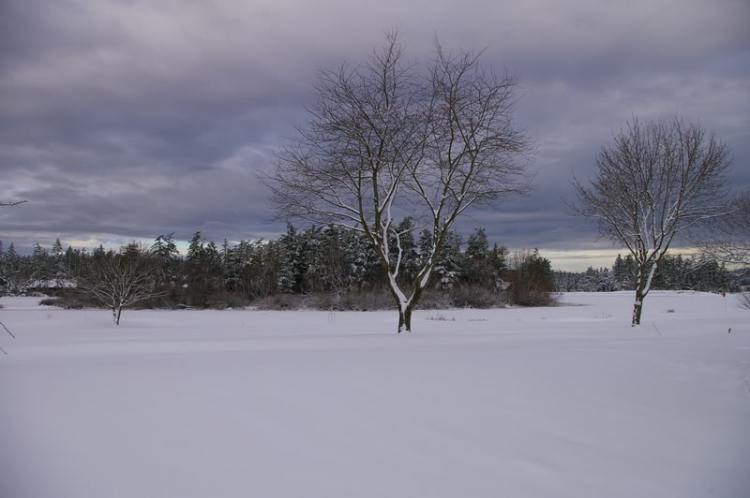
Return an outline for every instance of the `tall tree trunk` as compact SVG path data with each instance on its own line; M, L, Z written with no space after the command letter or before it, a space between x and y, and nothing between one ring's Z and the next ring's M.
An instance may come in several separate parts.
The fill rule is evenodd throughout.
M119 325L120 317L122 310L122 306L119 306L117 309L115 320L116 325L120 326Z
M407 332L411 332L411 323L412 313L414 306L411 302L405 309L399 309L399 322L398 333L405 329Z
M640 325L644 298L648 294L657 266L657 262L652 262L649 270L645 263L638 268L638 276L636 290L636 297L634 306L631 326Z
M399 321L397 333L401 333L404 328L407 332L411 332L411 323L412 313L425 289L432 270L432 262L421 271L416 278L411 296L407 299L393 275L389 270L389 266L383 265L388 275L389 290L396 301L399 312Z
M631 324L633 327L640 324L641 320L641 316L644 296L643 291L643 285L639 283L636 289L636 295Z
M413 310L415 309L424 289L419 281L418 281L412 294L407 303L402 303L397 299L399 314L399 320L398 333L405 329L407 332L411 332L411 322Z

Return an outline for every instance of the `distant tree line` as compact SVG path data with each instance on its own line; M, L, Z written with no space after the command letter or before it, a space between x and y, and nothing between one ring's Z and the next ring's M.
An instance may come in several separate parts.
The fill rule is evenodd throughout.
M748 285L746 272L728 270L725 265L704 257L689 257L665 255L656 270L651 287L657 290L691 290L707 292L738 292L743 285ZM637 266L632 256L628 254L624 258L618 254L613 267L596 269L590 266L585 272L554 271L556 292L607 292L621 290L634 290L637 283Z
M238 307L253 304L274 308L310 307L342 309L374 309L394 306L388 295L387 276L371 243L358 231L331 225L299 229L290 224L285 233L275 240L242 241L231 245L226 239L219 245L196 232L190 241L186 254L179 254L173 234L160 235L149 247L132 243L115 252L99 247L93 250L66 248L58 240L48 249L36 244L31 255L19 255L12 244L6 248L0 243L0 282L6 292L51 289L66 296L68 305L103 305L115 310L115 306L97 299L86 299L85 289L93 296L97 278L102 279L103 269L112 269L124 261L135 262L148 274L148 293L141 306L172 308L180 307L209 308ZM465 242L459 233L450 231L437 256L423 307L461 306L488 307L505 304L542 305L551 303L554 281L550 261L535 251L510 252L497 244L490 246L484 228L476 229ZM415 235L413 219L405 218L396 228L400 234L401 266L400 279L412 279L433 246L428 230Z

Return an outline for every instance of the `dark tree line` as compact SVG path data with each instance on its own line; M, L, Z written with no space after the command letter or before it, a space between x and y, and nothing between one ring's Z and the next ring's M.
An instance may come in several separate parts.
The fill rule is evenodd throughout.
M193 235L185 255L179 253L173 234L160 235L149 247L130 244L115 252L99 247L93 250L64 248L58 239L50 249L36 244L31 255L18 255L12 243L6 250L0 241L0 279L6 292L52 289L63 294L93 296L84 305L105 305L119 315L119 308L95 293L96 281L106 269L118 279L121 272L115 272L125 261L145 270L148 276L141 284L142 306L213 308L238 307L276 296L329 296L316 305L349 309L367 309L373 307L350 298L364 293L388 295L388 278L370 241L359 231L331 225L298 229L288 224L287 232L275 240L242 241L231 245L226 239L220 245L205 239L199 231ZM430 230L414 235L412 219L406 218L399 223L401 260L400 278L408 281L416 276L426 257L433 257L436 263L428 285L430 291L440 295L440 306L492 306L506 303L525 305L548 304L554 284L550 262L536 251L510 254L504 247L490 245L484 229L478 229L464 241L459 233L450 231L437 255L430 255L433 245Z
M707 292L734 292L739 290L742 284L741 273L731 272L723 265L712 259L665 255L661 261L654 275L651 287L657 290L691 290ZM620 290L635 290L637 283L637 265L630 254L625 257L618 255L612 268L604 268L596 269L591 267L584 272L576 272L554 271L555 291L562 292L582 291L587 292L608 292Z

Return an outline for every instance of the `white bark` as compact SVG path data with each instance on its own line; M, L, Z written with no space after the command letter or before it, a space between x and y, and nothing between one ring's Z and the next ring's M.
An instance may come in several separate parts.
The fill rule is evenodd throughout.
M642 293L644 297L648 294L657 267L656 263L652 263L649 271L648 275L643 292Z

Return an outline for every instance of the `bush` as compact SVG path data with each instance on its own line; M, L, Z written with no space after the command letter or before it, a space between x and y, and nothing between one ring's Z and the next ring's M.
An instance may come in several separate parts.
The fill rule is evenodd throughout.
M430 310L445 309L451 307L451 298L448 293L437 289L426 289L417 304L417 309Z
M392 297L386 291L362 291L360 292L352 292L344 294L326 293L311 294L306 296L304 302L305 307L312 309L324 310L347 311L371 311L396 308Z
M460 285L451 290L450 297L450 305L454 307L463 308L479 308L481 309L494 307L503 304L502 298L493 291L486 288L474 285Z
M296 294L281 293L279 294L271 295L254 301L253 304L257 309L264 310L294 310L304 308L304 296Z
M365 311L392 309L396 307L392 296L387 291L363 291L350 293L339 296L340 300L340 307L342 310Z
M550 306L556 303L556 299L553 293L555 286L554 275L551 269L551 264L549 260L539 255L538 250L532 251L522 251L513 255L509 275L508 297L511 304L522 306Z
M54 306L66 309L98 308L102 306L81 293L63 293L58 297L41 299L39 304L46 306Z
M557 304L557 297L554 293L526 287L520 286L514 290L511 288L510 297L511 303L518 306L535 307L553 306Z
M235 293L225 292L214 292L207 297L206 302L206 307L213 309L240 308L244 308L250 304L249 300L243 296Z

